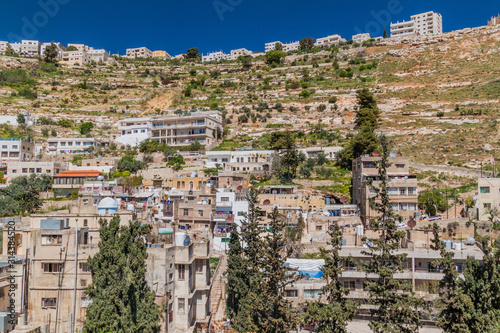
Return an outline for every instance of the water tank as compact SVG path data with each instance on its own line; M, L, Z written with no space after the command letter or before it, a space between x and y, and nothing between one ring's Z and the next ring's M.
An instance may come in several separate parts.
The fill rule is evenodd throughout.
M184 243L186 238L186 234L182 232L176 232L175 235L175 245L178 246L185 246Z
M100 175L102 176L98 176L97 179L97 180L101 181L104 180L104 176Z
M347 241L346 238L342 238L341 245L341 246L345 246Z
M452 249L452 246L453 242L449 240L445 240L444 243L445 241L445 249L448 251Z
M127 210L130 211L134 211L135 210L135 206L134 208L133 204L129 203L127 206Z
M356 226L356 233L359 237L360 236L364 235L364 227L363 225L360 225Z
M463 250L465 246L464 247L464 243L454 243L454 247L456 251L458 251Z

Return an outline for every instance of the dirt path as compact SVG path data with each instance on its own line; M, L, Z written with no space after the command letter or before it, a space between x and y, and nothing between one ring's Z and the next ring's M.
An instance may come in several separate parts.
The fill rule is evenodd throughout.
M481 170L474 169L470 169L459 167L448 166L436 165L429 165L414 163L410 163L410 167L416 169L420 171L428 171L441 172L453 174L459 176L472 178L487 177L492 176L492 172L486 171L481 172Z

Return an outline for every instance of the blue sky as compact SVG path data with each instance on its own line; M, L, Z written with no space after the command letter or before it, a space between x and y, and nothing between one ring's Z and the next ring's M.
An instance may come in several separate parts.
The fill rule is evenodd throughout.
M446 1L432 0L382 0L335 1L313 0L306 1L288 0L192 0L172 1L144 0L140 1L122 0L2 0L0 4L0 40L13 41L20 38L35 39L42 41L58 41L62 43L84 43L97 48L104 48L113 53L125 54L125 48L145 46L153 50L162 49L173 55L184 53L189 47L198 47L202 53L221 50L228 52L232 49L243 47L255 51L264 49L264 43L277 40L288 42L311 36L316 38L338 33L349 40L355 32L371 32L372 36L381 35L384 27L389 30L389 22L408 20L412 14L432 10L442 14L444 31L484 25L490 17L500 12L500 3L496 0L484 0L473 3L465 0Z

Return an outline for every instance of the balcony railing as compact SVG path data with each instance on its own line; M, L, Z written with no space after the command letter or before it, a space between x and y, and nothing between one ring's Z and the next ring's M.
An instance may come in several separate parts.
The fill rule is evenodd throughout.
M230 222L234 221L234 214L222 213L217 213L212 215L212 219L223 219Z

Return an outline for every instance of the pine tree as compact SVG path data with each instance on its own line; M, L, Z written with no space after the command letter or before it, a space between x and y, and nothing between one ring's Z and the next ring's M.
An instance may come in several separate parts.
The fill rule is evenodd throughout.
M92 283L87 287L86 292L92 301L87 310L87 314L84 326L86 332L91 333L114 332L129 332L156 333L160 331L159 321L160 317L159 306L154 303L155 296L147 284L145 279L146 269L145 261L147 256L144 238L150 232L151 226L142 224L138 222L132 222L127 226L120 227L120 216L115 216L110 221L100 220L100 233L99 252L87 260L92 273Z
M389 155L389 145L385 136L380 136L381 151L381 159L377 162L380 178L379 186L369 185L376 193L375 197L370 200L370 204L378 214L377 218L369 222L370 229L379 233L379 237L370 239L373 245L369 250L362 253L371 256L370 260L363 268L367 274L376 274L378 278L367 280L365 284L370 296L370 301L375 307L371 312L373 319L369 325L373 332L401 332L406 333L417 332L422 325L420 318L420 307L421 301L414 296L411 285L405 281L394 278L394 274L402 272L407 259L407 253L396 253L401 247L401 241L405 236L404 232L397 229L396 222L398 217L394 214L388 192L390 186L387 171L390 164L388 159Z
M384 28L383 35L384 40L386 38L388 38L388 36L386 28Z
M324 276L327 280L327 284L323 288L323 293L326 298L326 303L319 301L308 304L304 317L305 324L316 324L315 332L324 333L342 333L347 332L346 328L349 321L351 321L357 312L357 303L345 298L349 294L349 290L343 286L340 279L344 262L351 260L350 258L342 258L339 253L341 248L342 232L336 224L333 229L328 232L330 239L328 244L333 248L329 251L321 249L322 255L325 259L325 265L323 269Z
M249 286L247 267L247 262L243 255L243 249L241 245L239 234L237 230L232 230L230 237L228 259L228 264L226 272L228 281L227 288L227 302L228 316L233 319L239 312L241 306L242 306L241 302L246 296L248 292Z
M285 237L284 231L285 227L284 219L279 213L276 206L269 216L271 220L269 233L265 237L265 241L263 261L263 278L264 282L262 286L263 292L263 296L259 302L261 307L258 311L260 312L260 321L258 332L283 333L287 333L292 329L296 327L298 318L296 314L292 311L290 303L285 297L285 288L299 279L298 275L290 272L290 269L285 268L286 260L286 253L284 245Z

